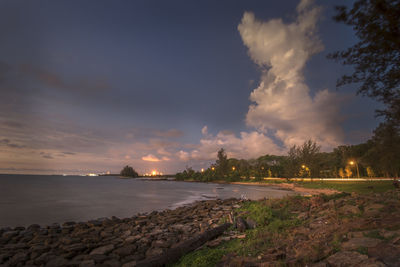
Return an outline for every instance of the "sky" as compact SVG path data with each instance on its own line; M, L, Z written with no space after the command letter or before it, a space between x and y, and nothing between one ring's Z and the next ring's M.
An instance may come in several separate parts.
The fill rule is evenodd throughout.
M291 1L248 0L202 1L93 1L38 1L0 0L0 173L60 173L73 174L95 172L119 172L127 163L141 174L156 169L164 173L174 173L188 167L196 169L205 168L214 160L219 149L224 147L229 157L250 159L267 154L285 155L291 146L300 144L309 139L316 141L323 151L330 151L338 145L363 143L370 138L379 121L373 116L378 104L370 99L356 95L356 85L336 89L336 79L352 70L326 58L329 53L347 48L357 41L351 28L333 21L334 5L349 4L349 1Z

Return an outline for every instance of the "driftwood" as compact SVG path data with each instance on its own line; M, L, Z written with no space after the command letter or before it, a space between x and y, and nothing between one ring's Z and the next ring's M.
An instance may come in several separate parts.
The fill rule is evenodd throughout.
M203 233L198 235L195 237L182 242L176 245L175 247L171 248L164 253L158 256L153 257L139 262L138 261L136 267L155 267L164 266L167 264L175 262L181 257L187 253L192 251L196 249L208 241L215 238L223 233L227 229L230 227L231 223L226 223L222 225L212 229L208 230Z

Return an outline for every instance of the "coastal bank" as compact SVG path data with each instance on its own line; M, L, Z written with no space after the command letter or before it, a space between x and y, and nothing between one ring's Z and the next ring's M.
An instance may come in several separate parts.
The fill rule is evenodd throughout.
M262 199L258 201L235 199L201 201L172 210L156 211L123 219L113 217L81 222L68 222L46 226L34 225L28 227L0 228L0 265L5 266L160 266L167 263L173 266L278 266L400 266L400 189L394 189L379 193L369 193L365 194L353 193L322 194L311 196L289 196L279 199ZM177 261L169 261L171 250L175 253L185 244L197 245L194 252L189 252ZM208 239L201 238L214 229L218 229L222 225L228 226Z

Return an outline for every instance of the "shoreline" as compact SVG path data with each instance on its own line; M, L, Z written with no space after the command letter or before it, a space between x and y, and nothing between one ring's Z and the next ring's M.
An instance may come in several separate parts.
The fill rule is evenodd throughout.
M278 199L271 199L255 201L240 200L235 198L198 201L172 210L155 211L122 219L115 217L79 222L68 222L46 226L32 225L28 227L0 228L0 266L121 266L125 267L146 266L155 259L168 259L172 252L181 251L183 245L197 243L192 254L189 249L176 266L189 266L184 261L200 256L223 254L218 261L230 266L238 262L245 262L252 266L273 266L284 260L286 264L325 263L331 264L349 254L362 258L363 263L380 263L373 254L366 256L357 252L359 244L380 252L382 247L400 252L400 234L399 213L392 211L400 209L399 202L400 190L390 190L385 193L363 195L347 193L329 196L320 195L300 198L290 196ZM205 236L209 232L227 223L232 223L232 227L218 234L198 242L200 236ZM254 238L262 243L266 236L271 243L259 254ZM251 254L240 255L241 245L235 248L235 244L243 244L249 247ZM392 259L387 254L378 259L386 262ZM260 211L268 220L259 217ZM230 248L238 253L228 253ZM337 231L340 238L335 242ZM202 249L204 254L195 254ZM281 238L286 245L282 247ZM263 233L260 237L254 233ZM292 239L296 235L301 238ZM322 246L323 250L315 249ZM371 225L371 220L377 222Z
M235 185L258 186L264 186L274 188L274 189L290 191L300 193L303 195L310 195L308 196L323 194L330 195L338 193L340 193L340 191L332 189L315 189L305 188L300 186L293 183L274 183L252 182L230 182L219 180L207 182L188 180L178 181L180 180L173 180L179 182L201 183L222 184Z
M167 209L144 214L138 214L132 217L122 219L115 217L92 220L84 222L65 222L61 225L57 223L46 226L34 224L27 227L5 227L0 229L0 263L9 266L37 265L56 266L92 266L102 264L108 266L134 266L139 261L160 255L176 245L204 232L219 226L223 218L227 219L234 209L239 208L243 200L231 198L223 200L222 199L197 201L189 205L179 207L173 210Z

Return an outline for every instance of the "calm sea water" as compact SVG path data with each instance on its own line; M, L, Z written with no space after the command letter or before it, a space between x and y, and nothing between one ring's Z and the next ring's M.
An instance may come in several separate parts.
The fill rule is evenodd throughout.
M122 218L130 217L138 213L149 212L155 210L172 209L195 201L208 199L215 197L224 199L233 197L239 198L243 195L251 199L270 198L282 197L294 193L269 187L236 185L225 185L168 181L153 181L134 179L121 179L117 177L105 176L94 177L74 176L17 175L0 175L0 227L9 226L27 226L34 223L42 225L48 225L55 222L61 223L67 221L85 221L96 218L116 216Z

